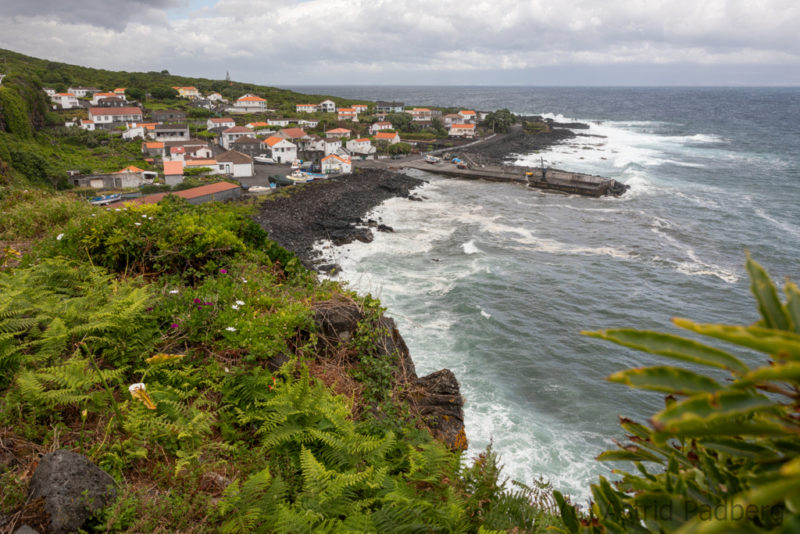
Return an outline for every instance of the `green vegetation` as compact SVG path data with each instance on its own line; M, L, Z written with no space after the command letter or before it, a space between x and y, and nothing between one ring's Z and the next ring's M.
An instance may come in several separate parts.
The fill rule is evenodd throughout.
M482 124L484 126L491 129L495 132L503 133L507 132L510 126L516 123L517 117L507 109L502 109L488 113Z
M67 196L6 190L0 207L9 208L14 222L0 221L0 239L41 238L18 266L0 268L0 440L15 444L16 464L0 464L0 515L25 509L27 479L39 452L61 447L84 453L114 477L120 485L118 499L87 526L88 531L299 532L489 532L495 529L542 533L548 524L560 525L547 484L507 489L493 451L488 450L470 466L462 466L462 457L432 438L420 420L394 395L396 362L378 357L381 307L377 301L353 295L305 270L293 255L276 245L251 219L248 205L216 204L193 206L172 196L157 204L114 210L93 207ZM350 373L319 350L313 306L336 298L358 300L366 313L355 334L339 349L356 358ZM350 395L337 395L326 384L334 374L334 382L357 384ZM18 226L23 214L41 222Z
M598 460L633 463L637 472L615 471L621 478L614 486L604 476L592 488L594 502L585 517L555 491L566 527L562 532L600 533L611 532L693 533L796 532L800 531L800 425L797 417L800 401L800 289L788 281L785 287L786 300L781 302L776 288L762 267L748 257L747 268L762 320L751 326L700 324L684 319L673 319L676 325L708 339L727 343L723 348L675 335L647 331L615 330L592 332L588 335L692 365L691 369L668 365L625 370L611 375L609 380L636 388L667 393L666 406L645 425L623 418L620 424L630 439L617 450L605 451ZM754 367L745 363L755 351L763 361ZM739 357L729 349L738 348Z

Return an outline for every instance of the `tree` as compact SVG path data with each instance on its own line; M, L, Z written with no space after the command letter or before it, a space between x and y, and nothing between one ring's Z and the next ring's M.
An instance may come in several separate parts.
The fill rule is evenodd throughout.
M179 95L178 91L170 87L165 87L155 87L150 90L150 95L154 98L163 100L166 99L176 99Z
M484 126L491 129L496 132L504 133L508 131L509 127L515 123L518 118L506 108L495 111L488 114L482 124Z
M132 100L140 101L145 99L146 94L143 89L132 87L128 87L125 91L126 96Z
M391 123L396 130L405 132L416 131L420 128L413 123L411 115L407 113L391 113L387 115L386 120Z
M431 127L436 135L443 137L448 135L448 132L444 125L442 121L439 117L435 117L432 119L432 123Z

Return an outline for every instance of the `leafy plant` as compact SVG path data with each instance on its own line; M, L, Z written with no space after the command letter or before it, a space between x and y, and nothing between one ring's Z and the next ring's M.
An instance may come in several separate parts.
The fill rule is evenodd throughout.
M637 388L667 393L666 407L643 425L622 417L621 426L629 434L627 443L600 455L599 460L633 462L637 473L614 470L622 478L613 485L603 477L592 488L594 502L585 518L556 491L556 495L567 532L652 532L707 533L749 532L760 530L795 532L800 528L800 389L800 291L794 283L786 282L784 303L764 269L748 256L747 268L762 320L751 326L701 324L685 319L673 319L676 325L697 334L739 348L737 353L676 335L636 330L612 330L587 333L599 338L681 362L693 364L692 369L673 366L657 366L625 370L611 375L608 380ZM766 361L752 366L753 352L759 353Z

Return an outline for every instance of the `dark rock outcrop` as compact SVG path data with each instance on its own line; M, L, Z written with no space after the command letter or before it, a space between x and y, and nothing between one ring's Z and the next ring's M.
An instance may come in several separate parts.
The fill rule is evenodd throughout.
M89 517L112 502L117 497L116 484L112 477L95 465L85 456L66 450L59 450L42 457L30 483L28 498L28 503L40 503L48 520L43 522L47 532L57 534L74 532L81 528Z
M254 216L255 221L270 234L270 238L297 255L304 265L313 269L318 255L313 248L314 243L321 240L329 240L338 246L356 241L371 242L373 238L370 221L364 219L369 212L384 201L393 197L410 198L410 191L425 182L406 175L379 169L359 169L359 173L291 189L291 195L281 198L275 198L263 203L260 213ZM378 230L383 232L377 222L373 220Z
M425 421L432 435L454 450L466 450L467 442L464 427L463 398L460 394L460 386L454 374L446 368L423 377L418 377L408 348L397 328L393 319L381 315L373 326L378 334L375 341L378 356L388 358L397 357L395 380L403 386L404 398L412 409ZM333 356L341 346L351 340L364 316L362 308L357 302L342 296L316 304L314 310L320 344L320 354Z

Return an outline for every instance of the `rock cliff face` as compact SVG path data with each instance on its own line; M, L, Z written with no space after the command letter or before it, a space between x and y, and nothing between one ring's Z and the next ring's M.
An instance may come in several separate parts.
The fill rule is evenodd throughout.
M402 399L406 401L413 412L420 416L428 427L432 435L454 450L467 450L467 441L464 426L463 401L457 379L450 370L444 369L419 378L409 351L393 320L381 315L374 326L378 335L375 341L379 357L396 359L395 381L400 388ZM352 339L365 314L362 307L358 302L341 297L319 303L314 308L321 354L331 358L341 353L340 349Z

